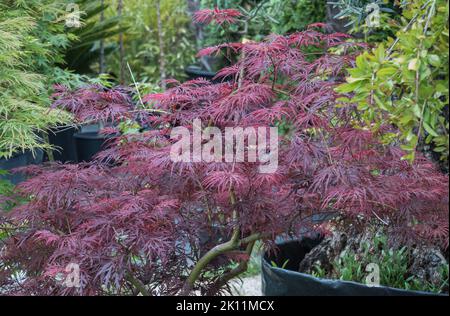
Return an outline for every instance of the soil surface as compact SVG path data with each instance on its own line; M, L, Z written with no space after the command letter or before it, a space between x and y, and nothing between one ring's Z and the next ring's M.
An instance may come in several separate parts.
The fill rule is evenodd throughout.
M334 232L331 236L327 237L317 246L308 253L299 265L299 272L311 274L315 271L315 267L319 266L326 271L328 278L340 278L334 273L333 264L340 256L346 252L356 253L356 256L363 253L363 245L371 242L374 233L356 234L348 234L340 232ZM448 261L438 247L420 246L411 250L410 255L411 259L408 270L408 274L421 280L436 285L442 284L442 278L441 271L442 265L448 265ZM448 292L448 287L445 291Z

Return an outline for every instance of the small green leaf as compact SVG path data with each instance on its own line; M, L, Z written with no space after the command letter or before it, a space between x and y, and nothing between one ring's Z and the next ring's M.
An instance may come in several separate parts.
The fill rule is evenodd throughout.
M439 56L433 54L428 56L428 61L431 65L435 67L439 67L441 65L441 61Z
M349 83L354 83L360 81L366 80L366 78L359 78L349 77L345 80Z
M397 69L393 67L386 67L388 68L383 68L378 71L378 75L381 76L385 77L394 75L397 71Z
M439 136L437 132L435 131L434 130L427 122L423 122L423 126L426 131L431 135L435 137L438 137Z
M408 69L413 71L417 71L419 66L418 60L419 59L415 58L411 60L410 61L408 65Z

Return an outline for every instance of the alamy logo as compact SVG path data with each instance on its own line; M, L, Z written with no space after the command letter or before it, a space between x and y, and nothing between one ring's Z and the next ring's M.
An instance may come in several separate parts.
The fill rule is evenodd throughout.
M69 263L65 268L65 279L63 283L63 285L69 288L78 288L81 286L80 283L80 268L78 264L74 263Z
M366 23L368 27L375 28L380 27L380 18L381 20L380 12L380 8L378 4L374 3L371 3L366 6L366 11L368 14L366 18Z
M246 162L255 163L259 163L259 172L264 173L275 173L278 168L278 127L225 127L224 135L218 127L208 127L202 130L202 123L200 119L194 119L192 131L185 127L177 127L172 130L170 138L178 141L171 148L170 157L173 162L202 162L213 163L211 162L242 163Z
M379 287L380 285L380 268L378 264L374 263L371 263L366 266L366 272L370 272L369 273L366 277L366 285L370 287Z
M66 27L71 28L77 28L81 27L81 19L80 21L81 12L78 4L73 3L69 3L66 8L67 15L66 16L65 23Z

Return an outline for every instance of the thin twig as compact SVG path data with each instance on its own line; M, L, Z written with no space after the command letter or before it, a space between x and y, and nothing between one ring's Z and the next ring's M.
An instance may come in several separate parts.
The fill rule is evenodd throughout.
M127 63L126 63L132 79L134 85L140 102L143 108L144 107L145 107L139 90L138 85L135 79L134 75L128 62L127 60Z
M420 14L420 12L418 12L409 22L403 29L402 32L405 32L409 30L412 25L417 19ZM396 39L388 50L387 53L386 58L388 58L391 54L394 48L399 41L401 37L397 37ZM425 9L433 0L429 0L431 1L426 2L420 9L419 11L421 11Z
M375 211L372 211L372 213L376 216L378 220L382 222L384 225L389 226L389 223L388 223L381 218Z

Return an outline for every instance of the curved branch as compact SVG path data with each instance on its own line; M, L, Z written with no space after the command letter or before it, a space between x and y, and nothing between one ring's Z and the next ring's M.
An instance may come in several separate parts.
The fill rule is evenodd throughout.
M129 282L132 285L140 292L142 296L152 296L145 286L140 280L133 276L133 274L129 273L125 276L125 280Z
M241 245L247 245L256 241L263 238L265 236L259 233L254 234L240 240L234 240L234 238L227 242L216 246L207 252L196 264L192 270L190 274L182 291L182 295L187 295L191 292L194 287L195 283L200 276L204 268L213 260L224 253L238 249Z
M224 286L231 280L237 277L243 273L247 271L250 258L253 251L254 247L256 241L254 241L248 244L245 252L248 256L248 257L245 261L240 262L238 266L221 276L212 286L210 290L208 291L208 295L212 296L214 295Z

